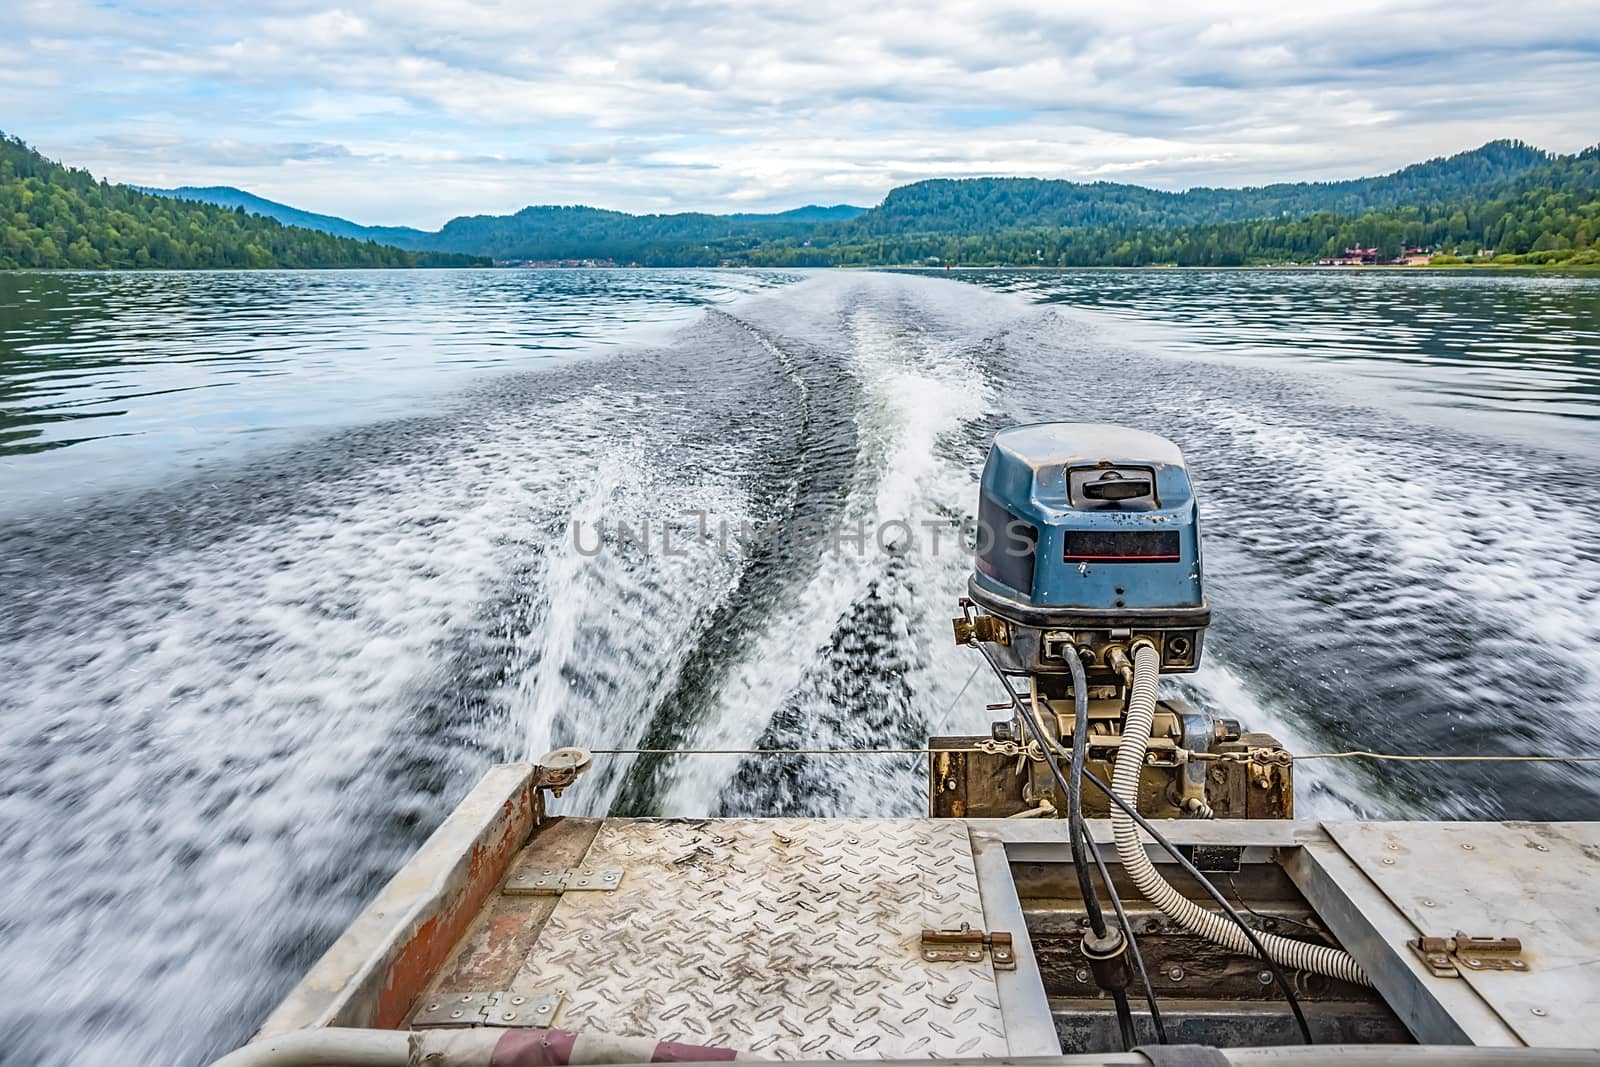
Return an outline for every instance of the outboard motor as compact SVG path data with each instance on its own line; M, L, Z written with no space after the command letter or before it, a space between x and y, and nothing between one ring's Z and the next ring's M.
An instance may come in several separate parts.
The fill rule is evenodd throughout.
M1115 673L1108 653L1140 635L1156 643L1163 673L1195 671L1211 612L1203 594L1198 511L1183 458L1175 444L1155 434L1110 425L1054 423L1014 427L996 434L982 477L975 548L976 566L968 587L972 602L1004 624L1009 639L995 649L1007 667L1027 674L1065 674L1062 651L1070 642L1092 674Z
M1047 423L1008 428L995 436L981 480L973 573L955 627L957 644L980 644L1016 699L990 708L1025 708L1065 746L1074 732L1074 657L1081 666L1088 703L1087 758L1097 773L1109 774L1130 705L1137 658L1153 694L1156 674L1191 673L1198 668L1211 611L1204 594L1198 509L1182 454L1172 442L1153 433L1103 424ZM1158 702L1150 723L1148 767L1168 769L1145 775L1139 806L1145 814L1284 818L1293 813L1289 766L1241 791L1250 765L1238 760L1207 762L1206 755L1280 747L1268 734L1241 734L1238 724L1171 699ZM932 813L1012 814L999 799L1011 788L991 766L989 782L970 759L952 775L953 762L936 757L929 763ZM1031 760L1015 807L1067 809L1046 766ZM991 726L991 741L1024 751L1030 733L1016 714ZM1104 798L1085 797L1088 814L1104 814ZM965 794L959 805L939 792ZM1207 767L1216 768L1208 790ZM973 802L981 795L992 811Z

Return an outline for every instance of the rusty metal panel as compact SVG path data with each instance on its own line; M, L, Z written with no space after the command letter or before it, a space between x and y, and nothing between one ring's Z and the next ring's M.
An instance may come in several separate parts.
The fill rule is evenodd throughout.
M923 928L986 927L966 825L935 820L607 820L583 861L586 867L623 867L624 892L563 894L512 986L514 990L551 990L565 995L555 1025L576 1030L739 1047L762 1059L1005 1057L1008 1047L991 963L925 962L920 949Z
M1459 968L1459 977L1425 977L1428 983L1466 983L1525 1045L1541 1047L1588 1047L1594 1044L1596 1010L1600 1008L1600 913L1595 890L1600 883L1600 823L1365 822L1325 824L1328 834L1422 936L1518 938L1525 969ZM1424 967L1402 944L1394 946L1411 968Z
M498 894L491 894L477 919L461 939L451 959L441 967L426 997L419 998L419 1005L436 994L507 989L557 902L557 897ZM510 866L505 885L535 869L578 864L592 842L602 820L571 817L557 817L546 821L525 849Z
M475 917L536 824L540 800L531 790L532 765L509 764L493 767L350 926L264 1023L258 1035L269 1036L309 1026L385 1027L396 1027Z

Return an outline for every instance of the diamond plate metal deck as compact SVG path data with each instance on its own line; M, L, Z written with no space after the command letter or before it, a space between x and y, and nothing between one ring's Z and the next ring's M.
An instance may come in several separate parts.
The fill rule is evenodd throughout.
M1009 1052L991 964L927 963L920 956L921 929L985 925L971 848L964 824L929 820L607 820L586 855L583 866L625 869L618 892L563 895L513 983L512 989L560 991L566 996L555 1024L569 1029L739 1047L766 1059L825 1058L1003 1057Z

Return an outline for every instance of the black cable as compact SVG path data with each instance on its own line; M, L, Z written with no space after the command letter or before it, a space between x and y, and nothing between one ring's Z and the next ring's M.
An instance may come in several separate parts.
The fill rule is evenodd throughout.
M1168 1044L1168 1039L1163 1018L1159 1008L1144 960L1132 927L1100 851L1093 843L1084 824L1083 832L1090 854L1094 860L1102 882L1109 896L1122 928L1126 931L1133 960L1145 992L1145 996L1158 1044Z
M1082 813L1082 770L1087 762L1088 706L1088 688L1085 670L1074 648L1066 652L1074 690L1074 728L1069 795L1070 812L1074 825L1070 828L1075 844L1081 840L1083 848L1094 860L1102 883L1128 941L1134 963L1145 993L1152 1023L1159 1044L1167 1044L1165 1027L1138 942L1102 856L1090 837Z
M1125 1051L1132 1052L1137 1045L1137 1041L1134 1031L1132 1015L1127 996L1124 990L1115 990L1113 996L1119 1029Z
M1080 892L1091 929L1097 938L1106 938L1108 931L1098 897L1094 891L1088 857L1089 847L1085 845L1087 834L1083 821L1081 802L1081 776L1071 782L1062 781L1059 769L1052 764L1058 786L1065 789L1068 795L1069 845ZM1075 680L1082 675L1081 662L1074 677L1075 717L1074 754L1087 727L1087 688ZM1045 742L1039 737L1042 729L1031 716L1026 716L1029 720L1029 727L1042 747ZM1076 651L1066 653L1069 659L1076 661Z
M1235 923L1255 951L1273 974L1287 1001L1306 1044L1314 1044L1308 1023L1292 987L1278 963L1269 955L1255 933L1214 885L1159 831L1131 805L1118 795L1094 773L1084 768L1083 775L1154 840L1218 905L1227 917ZM1030 722L1015 691L1006 680L1004 672L981 643L973 642L1001 681L1018 713ZM1049 753L1048 744L1033 722L1036 738L1045 754ZM1053 771L1060 773L1054 761L1050 761Z

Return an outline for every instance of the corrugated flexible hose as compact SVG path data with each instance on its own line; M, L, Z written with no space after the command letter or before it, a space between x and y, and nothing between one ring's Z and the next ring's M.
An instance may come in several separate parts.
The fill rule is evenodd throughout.
M1254 954L1251 943L1229 918L1196 905L1170 885L1147 856L1133 819L1114 805L1111 812L1116 849L1121 863L1142 896L1187 930L1240 954ZM1155 648L1143 642L1133 650L1133 679L1123 737L1114 768L1112 783L1114 792L1133 807L1138 803L1140 778L1148 746L1137 741L1151 736L1157 699L1159 656ZM1370 980L1347 952L1262 932L1257 935L1269 956L1279 964L1370 986Z

